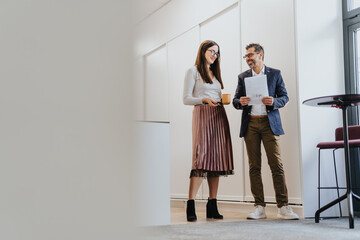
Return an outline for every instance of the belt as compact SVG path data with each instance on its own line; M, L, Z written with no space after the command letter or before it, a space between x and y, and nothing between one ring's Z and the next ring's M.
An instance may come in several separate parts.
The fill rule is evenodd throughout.
M215 103L219 106L223 106L223 104L224 103L220 102ZM197 104L200 105L208 105L208 103L203 103L201 104Z
M254 118L267 118L267 115L252 115L249 117Z

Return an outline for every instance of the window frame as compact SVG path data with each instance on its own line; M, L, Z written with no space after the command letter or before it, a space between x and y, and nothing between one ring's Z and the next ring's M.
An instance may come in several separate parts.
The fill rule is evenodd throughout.
M356 29L360 29L360 7L351 11L347 11L347 6L348 0L343 0L343 20L344 58L345 87L345 93L348 94L360 93L360 82L357 78L356 68L358 59L356 59L355 54L357 50L354 44L356 36L354 33ZM359 125L359 116L360 112L358 107L354 108L349 108L348 117L349 125Z
M360 14L360 7L352 10L348 11L348 3L352 0L342 0L343 19L347 19L355 17Z
M357 36L354 33L356 29L360 29L360 7L352 10L348 12L348 4L350 0L342 0L343 26L343 37L344 59L345 88L345 93L348 94L356 93L360 93L360 80L358 76L360 73L355 72L357 71L356 66L359 68L358 61L359 56L355 56L357 52L360 56L360 49L357 50L358 44L353 44L360 40L360 31L359 34L359 39L356 39ZM359 163L358 156L360 155L360 151L357 147L356 149L351 149L350 153L351 175L352 187L356 187L355 192L359 195L360 179L358 176L360 175L359 167ZM359 107L348 108L348 125L359 125ZM354 213L356 216L360 216L360 204L356 201L353 202L354 209Z

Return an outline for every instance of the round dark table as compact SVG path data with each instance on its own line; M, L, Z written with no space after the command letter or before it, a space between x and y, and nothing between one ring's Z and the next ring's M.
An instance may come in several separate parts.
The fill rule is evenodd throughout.
M332 107L337 108L342 110L343 124L344 148L345 156L346 178L346 185L347 192L335 200L327 204L323 207L317 210L315 214L315 222L319 224L320 213L347 198L348 205L349 221L349 228L354 228L353 198L360 201L360 197L353 192L352 189L350 170L350 159L349 152L348 133L347 112L347 108L352 106L356 106L360 105L360 94L343 94L341 95L335 95L318 97L305 100L303 104L310 106L321 107Z

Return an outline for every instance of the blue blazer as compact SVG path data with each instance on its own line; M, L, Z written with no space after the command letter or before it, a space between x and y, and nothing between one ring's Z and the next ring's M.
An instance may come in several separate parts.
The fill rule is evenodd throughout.
M278 109L284 107L289 100L285 86L281 75L280 70L275 69L265 66L265 73L267 76L267 81L269 96L273 96L274 100L273 106L266 106L267 113L271 129L274 135L283 135L284 133L281 122L280 114ZM238 83L235 95L233 99L233 106L237 109L243 109L242 116L240 132L240 137L245 136L250 118L251 106L242 106L240 103L240 97L246 96L246 92L245 88L244 79L252 76L252 70L250 69L238 75Z

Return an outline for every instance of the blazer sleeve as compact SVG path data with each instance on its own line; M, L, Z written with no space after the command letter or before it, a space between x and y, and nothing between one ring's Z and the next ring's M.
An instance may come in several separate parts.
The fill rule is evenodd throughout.
M240 101L240 97L246 96L245 88L244 84L244 80L242 76L240 74L238 77L238 83L234 97L232 103L234 107L235 108L239 110L247 108L249 108L249 106L248 105L244 106L241 105Z
M275 110L281 108L285 106L289 100L286 88L280 71L279 71L276 77L276 87L275 91L276 95L274 99L273 109Z

